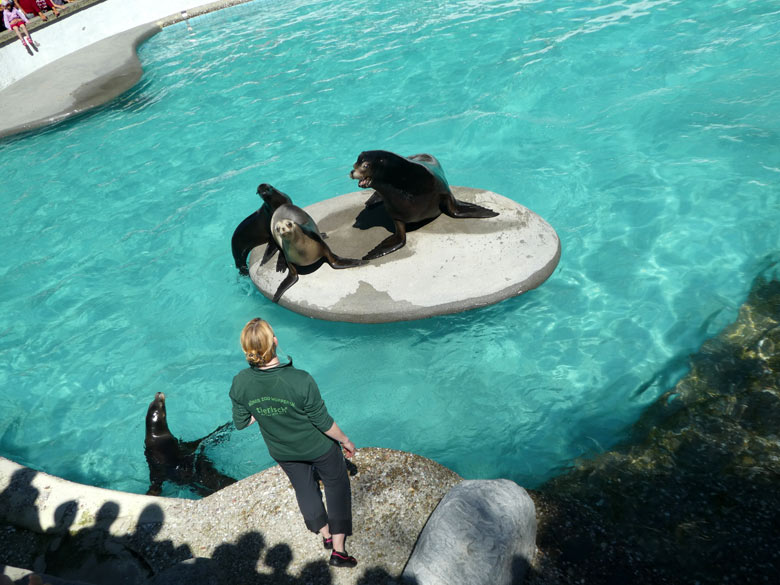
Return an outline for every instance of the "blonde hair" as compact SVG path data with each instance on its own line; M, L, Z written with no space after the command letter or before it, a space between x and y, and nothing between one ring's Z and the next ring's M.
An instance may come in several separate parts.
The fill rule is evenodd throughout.
M242 330L240 342L248 363L252 366L257 367L261 367L265 365L275 357L274 332L267 322L260 318L256 318L249 321Z

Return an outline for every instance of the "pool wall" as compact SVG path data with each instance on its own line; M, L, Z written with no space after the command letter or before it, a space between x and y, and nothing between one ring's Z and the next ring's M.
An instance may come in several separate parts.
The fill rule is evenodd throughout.
M69 15L68 8L59 19L50 18L47 25L32 30L33 38L42 46L33 56L28 55L18 40L0 47L0 90L67 55L120 33L144 24L155 23L162 27L183 19L181 12L186 11L188 16L194 16L222 8L243 3L250 0L224 0L205 4L198 0L134 0L130 2L123 0L105 0ZM33 24L40 21L37 17L30 20Z

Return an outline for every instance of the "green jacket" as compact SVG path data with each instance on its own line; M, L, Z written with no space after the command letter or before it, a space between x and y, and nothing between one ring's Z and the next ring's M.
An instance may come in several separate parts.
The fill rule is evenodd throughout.
M323 433L330 429L334 421L328 412L315 381L307 372L294 368L291 363L266 370L250 367L241 371L234 377L230 392L234 422L238 430L248 427L252 415L256 419L270 454L276 461L305 461L314 459L322 455L332 446L333 441Z

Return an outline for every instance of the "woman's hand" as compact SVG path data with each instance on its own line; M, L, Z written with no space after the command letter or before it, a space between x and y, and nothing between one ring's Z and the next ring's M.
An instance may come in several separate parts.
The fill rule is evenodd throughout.
M348 439L340 444L345 452L345 457L349 459L353 456L356 451L356 448L353 442Z

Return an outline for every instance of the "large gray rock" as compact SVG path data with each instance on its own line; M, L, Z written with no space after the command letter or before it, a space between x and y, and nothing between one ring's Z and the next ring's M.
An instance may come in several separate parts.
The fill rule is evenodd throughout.
M441 501L424 528L403 573L404 583L419 585L450 585L457 584L480 585L520 584L535 552L536 525L535 506L525 490L511 480L487 480L465 481L451 489Z

